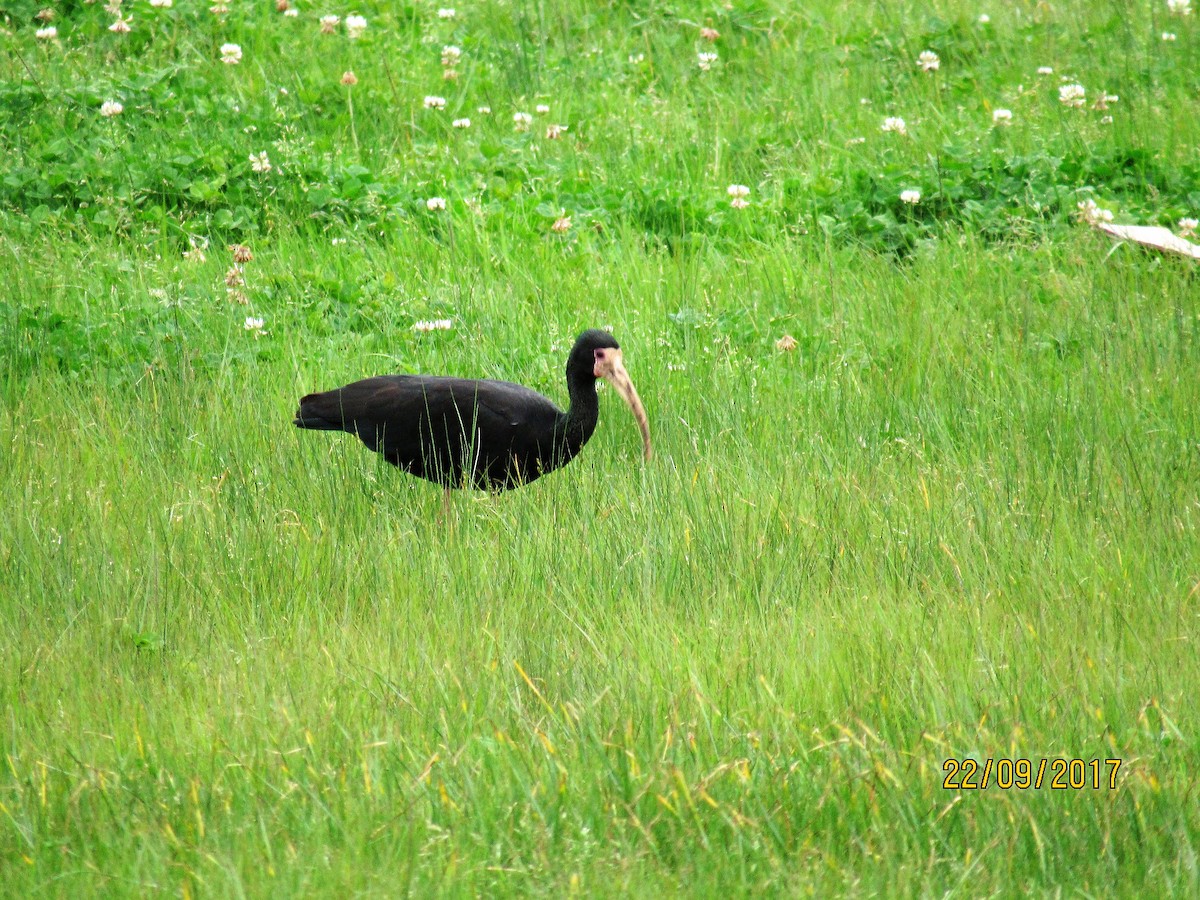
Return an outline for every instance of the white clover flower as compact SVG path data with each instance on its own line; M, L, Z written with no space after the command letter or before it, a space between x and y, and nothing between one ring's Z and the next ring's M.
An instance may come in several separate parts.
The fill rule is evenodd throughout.
M229 6L222 0L218 0L215 4L209 8L210 12L215 15L225 15L229 13Z
M1191 238L1196 236L1197 230L1200 226L1200 221L1196 218L1181 218L1178 223L1179 232L1179 236L1183 238Z
M933 71L939 69L940 65L940 60L937 54L930 50L925 50L920 53L918 57L918 65L924 71Z
M298 9L294 7L290 7L283 11L283 16L291 18L298 17L299 13Z
M466 129L471 127L471 120L468 118L460 118L453 120L452 127L459 129Z
M347 70L341 77L340 82L342 85L349 86L355 86L358 82L358 78L352 70Z
M978 15L977 22L980 24L986 25L990 23L990 16L985 13Z
M256 154L250 154L249 159L253 171L256 173L266 174L272 170L272 166L270 162L266 150Z
M570 230L572 223L571 216L563 216L555 220L551 227L551 230L557 233L564 233Z
M477 112L481 115L490 115L492 111L490 106L483 105L478 107L477 108Z
M907 128L905 120L899 117L886 117L880 129L885 133L892 132L902 135L907 135Z
M628 57L628 62L635 65L640 63L645 60L645 53L638 53L636 54L630 54Z
M1081 219L1089 224L1095 224L1099 222L1112 222L1114 217L1112 211L1098 206L1094 199L1090 198L1085 201L1082 201L1077 204L1080 214Z
M149 0L149 6L157 8L171 8L173 5L173 0Z
M220 46L221 58L221 62L228 65L235 65L240 63L243 55L240 45L232 43L226 43Z
M440 110L445 108L447 102L444 97L433 95L428 95L424 97L423 106L427 109L435 109Z
M52 40L56 38L58 34L56 26L48 26L46 27L40 28L35 31L35 37L40 40Z
M246 316L244 323L244 330L249 331L255 331L261 334L266 332L263 331L265 323L264 319L260 317Z
M748 186L737 184L731 184L726 188L727 195L733 198L744 198L750 195L750 189Z
M1053 68L1048 66L1042 66L1037 69L1037 74L1042 75L1049 75L1053 74Z
M341 19L336 15L324 15L319 19L321 33L326 34L334 34Z
M706 41L713 42L720 38L720 32L714 28L707 26L700 28L700 37Z
M740 197L735 197L729 201L732 209L745 209L751 204L747 199Z
M442 47L441 56L441 62L443 66L454 66L460 61L462 54L461 48L454 45L447 45Z
M901 192L900 196L900 200L904 203L911 205L916 205L921 199L921 194L919 190L915 189L908 189Z
M1183 16L1192 14L1191 0L1167 0L1167 8L1170 13Z
M118 15L117 20L112 23L107 29L113 32L120 34L128 34L131 30L132 16L125 18Z
M364 34L367 27L367 22L366 18L360 15L348 15L345 19L344 23L347 31L348 38L352 40L356 40Z
M1101 117L1100 124L1112 124L1114 120L1111 115L1106 115Z
M993 111L993 123L997 125L1009 125L1014 117L1012 111L1006 108L998 108Z
M453 326L453 320L449 319L439 319L437 320L427 320L415 322L412 327L414 331L424 333L440 330L450 330Z
M124 108L122 104L117 101L109 100L103 102L99 111L101 116L108 118L116 116L122 113Z
M703 71L710 71L712 64L719 60L719 55L714 52L700 52L696 54L699 68Z
M437 11L437 15L439 19L452 19L456 17L456 8L439 8Z
M444 198L438 197L431 197L426 200L426 206L429 211L436 211L445 210L446 206L446 202Z
M538 104L535 108L535 112L538 114L547 114L551 111L549 105L545 104Z
M1163 32L1161 36L1162 41L1167 42L1173 42L1177 40L1176 34L1169 32Z
M512 118L516 128L519 130L523 130L527 129L532 121L532 115L526 112L519 111L514 113Z
M568 125L552 124L547 126L545 134L545 138L549 140L558 140L568 129Z
M1086 90L1082 85L1075 83L1072 83L1059 86L1059 101L1065 105L1073 107L1080 107L1084 105L1086 97Z

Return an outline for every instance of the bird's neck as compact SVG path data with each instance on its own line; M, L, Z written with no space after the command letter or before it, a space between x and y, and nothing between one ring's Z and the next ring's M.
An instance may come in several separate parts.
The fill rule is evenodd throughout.
M586 378L568 379L568 385L570 404L561 421L561 431L565 460L573 457L592 435L597 425L599 408L595 380L589 372Z

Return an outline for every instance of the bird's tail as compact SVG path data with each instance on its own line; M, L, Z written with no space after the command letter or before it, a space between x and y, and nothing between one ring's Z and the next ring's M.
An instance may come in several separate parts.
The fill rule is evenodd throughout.
M334 420L328 417L328 410L327 395L323 393L305 395L302 399L294 419L294 426L301 428L315 430L343 430L344 426L340 420Z

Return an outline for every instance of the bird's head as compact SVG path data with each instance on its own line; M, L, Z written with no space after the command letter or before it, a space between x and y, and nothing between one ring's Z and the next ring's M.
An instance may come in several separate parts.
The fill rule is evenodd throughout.
M604 378L615 388L629 406L637 422L642 435L645 460L652 459L652 448L647 417L633 383L623 365L621 349L613 336L605 331L594 329L583 332L578 338L568 359L567 372L569 378L587 378L589 374L594 379Z

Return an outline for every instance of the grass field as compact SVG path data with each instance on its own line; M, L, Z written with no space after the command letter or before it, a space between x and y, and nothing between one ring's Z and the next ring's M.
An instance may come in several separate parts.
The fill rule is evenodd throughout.
M715 895L1195 896L1200 890L1200 655L1200 290L1196 264L1113 244L1080 221L1089 200L1121 221L1186 227L1200 212L1200 17L1185 3L638 3L473 3L443 17L435 4L374 2L282 13L271 4L57 5L3 0L6 51L0 59L0 697L0 893L6 896ZM290 424L299 395L372 374L406 370L520 381L566 404L562 369L574 335L591 326L613 331L649 414L657 456L643 464L636 427L611 390L602 394L598 433L569 467L504 496L459 492L443 514L441 489L391 469L349 436L300 432ZM948 759L988 766L988 789L945 788Z

